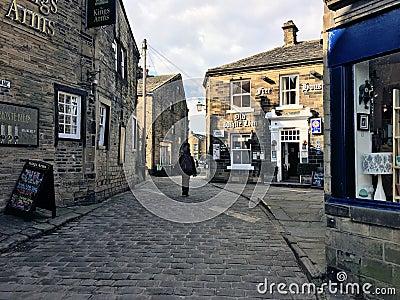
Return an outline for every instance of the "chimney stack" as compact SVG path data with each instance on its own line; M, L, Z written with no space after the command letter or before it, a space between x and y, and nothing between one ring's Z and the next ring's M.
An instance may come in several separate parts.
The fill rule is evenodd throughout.
M282 28L284 32L284 46L289 46L297 44L297 35L298 29L297 27L292 20L287 21L289 22L284 23L284 25Z

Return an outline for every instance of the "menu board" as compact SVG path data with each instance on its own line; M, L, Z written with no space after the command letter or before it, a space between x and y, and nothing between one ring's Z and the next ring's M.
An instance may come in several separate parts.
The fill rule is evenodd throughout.
M311 186L314 187L320 188L324 188L324 175L323 171L314 171L312 174Z
M38 146L38 135L39 113L38 109L26 106L23 106L0 102L0 146Z
M43 162L35 161L27 161L23 168L14 188L10 199L5 210L13 209L25 212L29 212L38 207L52 211L53 219L56 214L54 183L53 169L51 165Z

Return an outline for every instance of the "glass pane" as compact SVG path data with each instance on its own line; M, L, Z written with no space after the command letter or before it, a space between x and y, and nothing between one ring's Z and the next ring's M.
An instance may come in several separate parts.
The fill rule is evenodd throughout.
M59 124L64 124L65 122L65 115L61 114L59 116Z
M59 129L58 132L60 133L64 133L64 125L59 125Z
M241 83L239 82L233 82L232 85L232 93L235 94L241 94Z
M58 96L58 102L61 103L65 103L65 95L61 93L59 93Z
M77 125L77 117L72 117L72 124Z
M296 88L297 84L296 86L297 80L297 76L290 76L290 84L289 88L292 89L296 89Z
M65 111L65 106L63 104L59 104L58 107L59 112L62 113Z
M250 95L245 95L243 96L242 97L242 107L250 107Z
M289 83L288 85L289 78L287 77L283 77L282 80L282 91L284 91L288 89L289 87Z
M66 134L70 134L71 132L71 126L66 125L65 128L65 132Z
M296 104L296 93L297 92L293 91L291 92L290 93L290 100L289 104Z
M65 99L65 103L68 104L72 103L71 102L71 96L67 95L66 95Z
M65 118L65 124L71 124L71 116L66 115Z
M70 133L75 134L77 133L77 127L76 126L72 126L72 132Z
M250 164L250 151L241 151L242 153L242 164Z
M241 164L241 155L240 151L232 151L233 153L232 152L233 160L233 164Z
M242 89L242 93L250 93L250 81L248 80L244 81L243 80Z
M233 96L233 105L239 107L241 107L241 96Z

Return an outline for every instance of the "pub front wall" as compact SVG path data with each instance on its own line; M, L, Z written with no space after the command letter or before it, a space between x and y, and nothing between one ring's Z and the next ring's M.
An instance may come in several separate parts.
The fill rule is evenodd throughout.
M3 192L0 197L0 208L4 207L10 196L25 160L40 160L53 164L56 196L56 204L60 206L99 201L113 193L126 188L120 166L115 161L115 145L118 141L110 140L106 158L97 152L98 120L97 102L101 96L111 101L111 112L110 137L117 135L116 124L122 121L119 117L122 110L126 119L135 104L136 84L133 80L118 86L118 80L114 80L113 55L110 41L115 33L114 28L126 32L119 38L126 43L127 50L131 45L129 63L135 73L138 58L137 49L132 37L127 37L127 22L118 3L118 25L99 29L85 29L85 1L71 2L62 1L57 3L57 9L44 16L48 23L46 29L33 27L20 21L23 15L18 15L13 7L23 7L43 17L39 6L27 0L7 1L0 3L0 26L2 30L2 44L0 48L0 72L2 79L11 82L10 88L0 87L0 102L33 107L39 110L38 127L38 146L20 147L16 145L0 146L0 150L5 158L0 163L0 185ZM65 140L58 138L56 122L56 94L58 90L81 96L81 138L77 140ZM95 88L88 78L88 72L98 71L100 67L101 73L96 75L100 83ZM105 189L109 190L96 199L96 194ZM125 102L123 107L115 104ZM102 174L102 168L107 175Z
M220 159L214 160L209 166L216 168L215 174L213 179L222 181L233 180L241 180L249 174L249 181L255 181L266 176L272 177L276 171L274 166L278 166L278 179L282 180L282 167L281 150L282 144L272 145L271 136L279 140L279 135L282 130L292 128L297 120L304 111L308 112L307 117L303 118L301 140L298 141L300 150L306 140L308 163L314 163L321 167L323 163L323 156L324 140L322 134L310 135L309 122L313 110L323 121L322 80L310 74L311 70L323 75L323 63L317 64L263 71L246 72L209 77L206 83L207 109L208 118L206 123L208 135L208 152L212 157L214 144L221 143ZM252 153L252 170L231 170L231 134L250 134L254 132L259 140L259 147L251 145L256 154ZM280 91L279 84L281 75L290 75L298 73L300 82L298 91L300 106L293 109L283 109L278 112L279 116L272 120L266 119L274 108L276 113L280 106ZM230 81L241 79L251 79L251 91L252 107L254 111L241 113L240 111L236 112L231 108L230 87ZM315 149L318 144L321 150L317 155ZM264 81L265 76L269 78L269 82ZM235 118L243 124L235 123ZM290 120L294 115L294 120Z

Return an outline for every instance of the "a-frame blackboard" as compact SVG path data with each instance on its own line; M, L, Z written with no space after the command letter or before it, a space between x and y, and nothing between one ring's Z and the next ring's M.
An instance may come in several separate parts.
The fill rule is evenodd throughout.
M56 216L54 181L53 168L50 164L38 161L27 161L24 166L15 186L11 196L7 204L5 211L7 213L14 210L27 213L35 210L37 207L52 211L52 218Z

